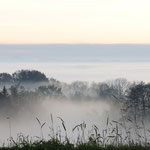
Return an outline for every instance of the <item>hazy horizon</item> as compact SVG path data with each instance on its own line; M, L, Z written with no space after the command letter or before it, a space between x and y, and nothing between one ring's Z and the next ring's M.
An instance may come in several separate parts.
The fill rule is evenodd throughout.
M128 44L41 44L36 44L30 45L32 44L24 45L4 45L0 44L0 62L56 62L87 62L119 62L150 62L150 57L149 59L150 51L150 45Z
M17 62L13 63L0 63L0 73L5 72L10 73L10 74L18 70L26 69L33 70L37 70L42 72L49 78L54 78L60 81L65 82L71 82L79 80L79 81L96 82L101 82L118 78L125 78L129 80L130 81L141 81L150 82L149 76L150 72L150 62L146 62L138 63L134 62L128 63L124 62L124 63L113 62L107 63L109 62L93 63L75 63L77 62L69 63L64 63L60 62L54 63L24 63Z

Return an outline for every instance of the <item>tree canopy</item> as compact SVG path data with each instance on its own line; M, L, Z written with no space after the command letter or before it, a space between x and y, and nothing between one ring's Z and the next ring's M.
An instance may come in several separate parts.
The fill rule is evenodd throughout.
M7 73L0 73L0 82L17 82L15 81L24 82L44 82L46 81L47 83L48 79L45 74L35 70L20 70L15 72L11 75Z
M0 73L0 82L11 82L13 80L11 75L7 73Z

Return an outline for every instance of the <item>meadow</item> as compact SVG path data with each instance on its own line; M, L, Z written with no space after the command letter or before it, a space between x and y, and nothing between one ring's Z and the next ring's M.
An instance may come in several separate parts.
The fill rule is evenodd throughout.
M7 141L0 140L1 149L21 149L62 150L82 150L86 149L93 150L111 150L115 149L122 150L135 150L150 149L150 129L149 125L150 107L150 83L138 82L130 82L124 78L120 78L103 82L89 84L88 82L77 81L70 83L65 83L52 78L48 78L41 72L34 70L22 70L12 73L14 74L0 73L1 84L0 99L1 126L0 130L1 134L0 137L8 136ZM16 137L13 135L18 133ZM27 132L22 132L26 130Z
M39 126L40 134L41 132L40 137L36 137L36 140L33 141L33 138L29 136L24 136L21 132L18 136L16 140L13 139L13 137L10 137L7 144L3 143L3 144L0 149L9 150L149 150L150 148L150 130L145 127L144 122L142 122L142 126L140 126L128 119L128 123L129 123L134 126L132 127L134 128L130 128L126 126L126 121L124 120L121 122L116 121L112 120L110 122L109 117L107 117L106 124L106 128L102 130L100 129L95 125L93 125L91 130L87 129L86 128L86 123L84 122L80 124L75 126L72 130L72 132L77 132L77 136L73 139L69 139L67 135L67 129L65 125L65 123L63 119L59 117L56 119L59 119L61 123L62 128L60 128L60 126L58 131L54 126L53 117L51 113L50 117L51 121L51 125L49 127L50 131L49 134L49 138L48 140L44 139L43 131L44 125L45 127L46 122L42 123L37 117L36 119ZM132 135L135 134L134 136Z

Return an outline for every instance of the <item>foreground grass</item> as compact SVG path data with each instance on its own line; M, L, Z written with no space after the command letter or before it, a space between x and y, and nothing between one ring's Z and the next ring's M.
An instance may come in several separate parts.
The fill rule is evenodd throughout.
M137 145L129 146L126 145L122 146L112 146L108 145L107 147L102 147L95 143L92 143L80 144L76 146L73 146L75 145L68 143L70 142L64 143L62 143L56 140L52 140L48 141L41 141L30 144L26 142L20 143L19 144L15 143L14 142L14 146L8 147L1 147L0 150L150 150L150 146L144 146L146 147Z
M36 119L39 125L39 128L41 133L40 137L35 136L37 137L36 141L31 137L29 136L25 137L22 133L18 134L16 141L10 136L8 140L8 144L9 145L0 147L0 150L150 150L150 130L146 128L143 122L142 123L143 127L139 126L135 123L128 119L132 125L134 127L126 127L126 124L121 122L114 121L114 120L110 122L109 120L109 116L108 116L105 129L101 130L95 125L92 126L92 131L91 129L90 133L86 130L86 126L85 122L82 123L75 126L72 130L72 132L73 132L77 131L78 135L76 140L71 142L67 136L67 131L64 120L62 118L58 117L58 118L61 122L63 131L65 136L62 136L60 128L58 129L60 130L55 130L53 122L53 118L51 114L51 126L49 127L50 131L50 140L46 141L43 137L43 128L46 123L47 122L41 123L39 119L37 117ZM132 134L134 130L136 135L132 139ZM142 128L142 132L140 132L141 130ZM88 133L87 135L84 133ZM123 133L124 130L124 135Z

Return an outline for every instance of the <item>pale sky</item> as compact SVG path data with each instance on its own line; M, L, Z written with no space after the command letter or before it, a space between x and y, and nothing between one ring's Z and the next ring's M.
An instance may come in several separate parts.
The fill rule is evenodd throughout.
M71 44L74 43L106 44L119 43L127 43L146 44L150 44L150 0L0 0L0 44L23 44L30 43L28 44L63 43Z

